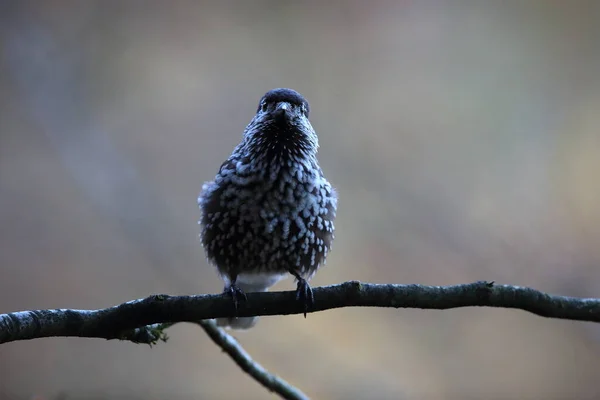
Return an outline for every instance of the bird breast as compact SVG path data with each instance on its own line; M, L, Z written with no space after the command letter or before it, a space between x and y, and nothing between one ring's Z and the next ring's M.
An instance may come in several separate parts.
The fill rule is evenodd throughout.
M309 273L316 270L325 257L330 247L334 229L333 223L337 201L336 194L316 163L309 168L299 163L280 167L273 179L273 170L248 165L241 161L231 162L222 168L215 181L205 189L203 208L205 214L203 240L209 256L219 268L252 268L274 270L295 269Z

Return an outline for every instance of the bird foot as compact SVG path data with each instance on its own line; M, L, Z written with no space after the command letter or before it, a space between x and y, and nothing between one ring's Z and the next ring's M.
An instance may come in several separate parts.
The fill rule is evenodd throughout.
M300 277L295 277L297 278L296 301L302 302L304 307L304 317L306 318L307 312L313 309L315 304L314 295L312 289L309 284L306 280Z
M245 302L247 301L247 297L245 293L234 283L232 283L225 287L223 293L231 297L233 302L234 308L234 309L237 313L238 308L238 304L241 302Z

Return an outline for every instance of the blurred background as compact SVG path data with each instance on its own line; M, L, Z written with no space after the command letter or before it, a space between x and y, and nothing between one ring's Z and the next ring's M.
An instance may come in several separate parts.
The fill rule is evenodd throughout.
M336 241L326 267L312 280L315 286L350 280L441 285L484 280L528 286L563 295L600 297L600 23L600 3L592 1L495 2L323 1L27 1L5 0L0 5L0 312L45 308L99 308L155 293L185 294L221 292L222 282L205 260L198 238L196 197L203 182L210 179L239 140L263 93L274 87L292 87L311 102L311 120L320 137L320 165L340 193ZM547 319L516 310L474 309L440 311L347 308L303 316L264 317L252 331L234 334L257 361L317 399L375 398L380 399L588 399L600 397L600 325ZM0 347L0 397L12 399L260 399L275 398L245 374L194 325L179 325L169 330L170 342L153 347L111 341L57 338L5 344ZM280 283L276 289L294 289L292 279Z

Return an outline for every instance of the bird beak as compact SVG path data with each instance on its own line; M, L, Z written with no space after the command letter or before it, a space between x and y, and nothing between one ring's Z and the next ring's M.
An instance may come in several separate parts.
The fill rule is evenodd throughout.
M291 105L289 103L285 102L279 102L276 107L275 112L274 110L274 115L279 118L286 116L287 116L291 109Z

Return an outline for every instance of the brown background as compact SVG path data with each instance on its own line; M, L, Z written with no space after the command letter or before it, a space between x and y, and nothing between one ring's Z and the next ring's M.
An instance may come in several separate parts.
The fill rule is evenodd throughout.
M240 138L265 90L282 86L297 89L311 101L311 119L321 139L321 165L340 193L336 243L327 265L312 281L318 286L353 279L375 282L451 284L484 279L529 286L561 294L600 297L600 79L600 3L591 1L420 2L224 1L12 1L0 4L0 312L37 308L99 308L155 293L189 294L221 291L221 280L206 262L198 241L196 195ZM514 310L466 309L447 311L341 309L308 316L264 317L254 330L236 335L254 358L318 399L378 398L385 399L588 399L600 397L600 328L594 324L547 320ZM237 368L196 326L183 325L170 329L171 342L153 347L89 339L45 339L0 346L0 395L6 398L52 398L63 392L71 398L155 399L230 398L262 399L273 397ZM277 288L293 288L291 279Z

